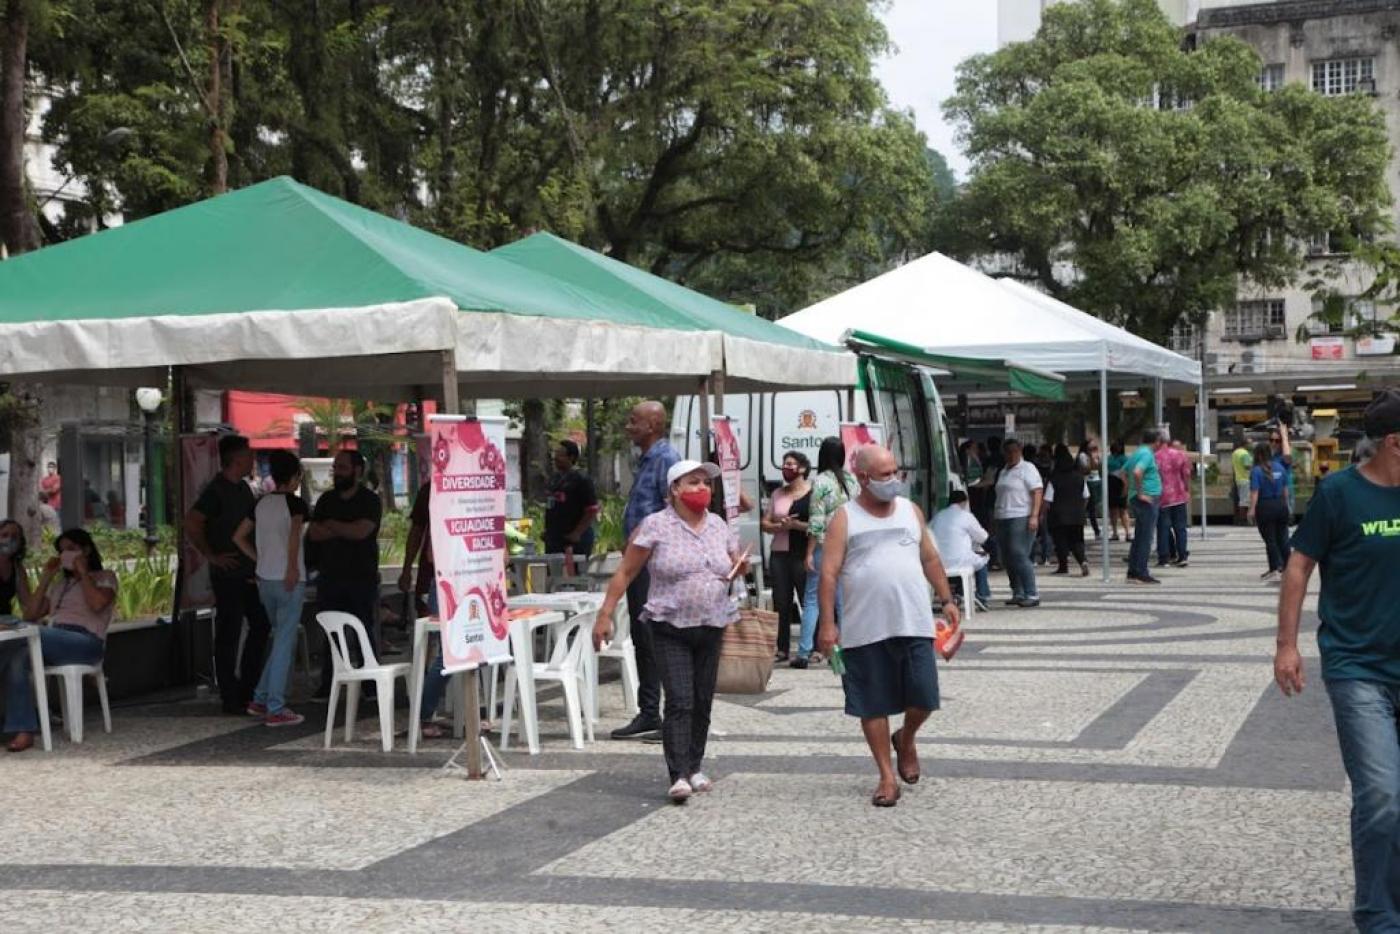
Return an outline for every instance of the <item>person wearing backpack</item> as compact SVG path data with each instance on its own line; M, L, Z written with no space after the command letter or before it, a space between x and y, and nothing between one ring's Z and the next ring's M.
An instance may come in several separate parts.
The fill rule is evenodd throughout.
M1259 442L1253 448L1253 465L1250 476L1250 502L1248 517L1257 527L1265 544L1269 569L1260 578L1267 583L1278 583L1289 558L1290 549L1288 533L1289 527L1288 487L1291 462L1275 456L1269 443Z

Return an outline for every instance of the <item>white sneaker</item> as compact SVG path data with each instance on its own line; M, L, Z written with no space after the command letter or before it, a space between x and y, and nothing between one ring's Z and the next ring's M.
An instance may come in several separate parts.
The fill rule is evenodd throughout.
M695 792L700 793L706 793L712 790L713 786L713 782L702 772L698 772L690 777L689 783Z
M669 790L668 795L671 800L675 803L683 803L692 795L693 791L692 785L686 779L682 778L676 780Z

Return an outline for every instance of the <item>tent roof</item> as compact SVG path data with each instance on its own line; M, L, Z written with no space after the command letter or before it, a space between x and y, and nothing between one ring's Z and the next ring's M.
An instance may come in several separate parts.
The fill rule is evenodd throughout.
M459 379L467 395L501 394L510 382L515 392L543 395L606 389L607 394L693 390L696 379L724 366L723 338L680 321L662 322L651 311L521 267L280 177L260 184L0 263L0 375L132 385L159 381L167 365L183 365L194 385L252 388L298 393L404 396L441 382L441 350L455 350ZM316 360L316 367L287 366L290 360Z
M657 325L717 331L723 334L726 370L729 378L764 377L793 386L847 386L855 383L855 367L853 357L832 344L811 339L689 288L543 231L493 250L490 254L535 272L547 274L653 316Z
M818 339L832 340L853 327L942 354L1013 361L1059 373L1096 373L1105 368L1112 374L1163 379L1195 385L1200 381L1199 364L1022 286L1002 283L938 253L932 253L780 320L780 324Z

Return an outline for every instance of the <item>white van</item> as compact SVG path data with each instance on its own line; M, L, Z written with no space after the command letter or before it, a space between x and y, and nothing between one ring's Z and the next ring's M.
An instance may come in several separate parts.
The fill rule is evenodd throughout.
M895 454L908 485L908 496L930 516L947 501L950 490L961 484L954 467L957 452L931 370L917 365L861 356L862 385L854 390L821 390L725 395L723 413L733 418L740 447L743 488L756 507L739 518L742 539L756 548L760 539L758 518L767 505L769 490L781 482L781 461L788 450L805 452L815 469L818 449L824 437L839 435L839 422L873 422L883 426L886 444ZM670 441L682 457L700 459L700 422L699 397L685 396L676 398Z

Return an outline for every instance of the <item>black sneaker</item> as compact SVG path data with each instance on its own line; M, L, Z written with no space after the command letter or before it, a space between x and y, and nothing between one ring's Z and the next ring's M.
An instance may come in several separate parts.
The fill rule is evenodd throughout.
M1128 576L1128 583L1147 585L1152 585L1161 584L1160 580L1150 575L1141 577L1133 575Z
M1003 605L1009 607L1019 607L1024 598L1016 597L1003 601Z
M1025 597L1017 602L1017 606L1024 608L1032 608L1037 607L1041 604L1039 598Z
M1176 561L1174 566L1178 568L1185 568L1189 566L1189 560L1186 558L1182 558Z
M802 670L808 668L808 660L805 656L797 655L792 658L789 663L789 668Z
M632 740L644 738L646 734L658 733L661 726L660 720L639 713L630 723L611 732L611 738L622 740Z

